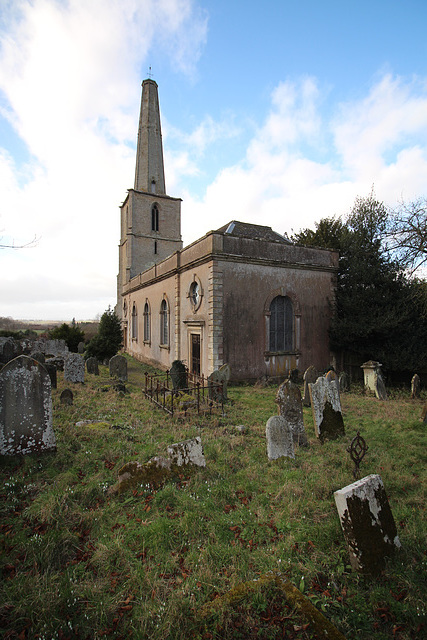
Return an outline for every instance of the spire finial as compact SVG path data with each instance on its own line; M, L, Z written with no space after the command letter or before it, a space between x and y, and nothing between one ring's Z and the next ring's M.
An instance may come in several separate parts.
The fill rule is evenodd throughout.
M152 72L152 68L153 67L149 66L148 72L147 74L149 79L152 79L153 75Z

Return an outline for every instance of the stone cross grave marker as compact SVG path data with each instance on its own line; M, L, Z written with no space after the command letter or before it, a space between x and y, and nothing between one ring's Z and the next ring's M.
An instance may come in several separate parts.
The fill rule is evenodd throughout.
M316 383L311 383L309 386L313 416L316 435L322 443L328 439L335 439L345 435L344 425L342 416L340 400L336 383L335 381L329 381L324 377L319 377Z
M359 572L376 574L384 568L385 557L391 555L396 549L401 547L395 524L382 481L380 475L370 475L335 492L334 496L342 528L349 552L352 568Z
M64 360L64 379L69 382L76 383L84 383L85 367L84 359L82 355L77 353L66 353Z
M55 450L56 446L55 437L52 425L52 406L50 377L44 366L37 361L30 357L22 355L12 360L4 366L0 372L0 454L5 455L21 455Z
M286 457L295 458L294 449L294 444L293 435L290 427L283 416L279 415L270 417L266 424L267 455L269 460L274 460L281 457Z
M119 354L117 354L110 359L109 364L109 369L110 377L116 377L122 382L126 382L128 378L127 367L127 361L125 357Z
M309 391L309 384L315 383L319 375L315 367L312 365L307 368L304 374L303 378L304 382L304 386L303 405L309 407L311 403Z
M279 386L276 397L276 402L278 406L279 415L283 417L290 428L295 445L304 446L308 444L303 421L303 413L301 395L299 388L295 383L288 379Z

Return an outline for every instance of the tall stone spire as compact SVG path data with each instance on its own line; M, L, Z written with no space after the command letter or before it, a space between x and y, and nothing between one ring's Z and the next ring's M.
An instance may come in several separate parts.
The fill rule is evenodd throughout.
M142 84L142 92L137 149L135 179L135 191L144 191L161 195L166 195L165 184L161 128L157 83L151 79L145 79Z

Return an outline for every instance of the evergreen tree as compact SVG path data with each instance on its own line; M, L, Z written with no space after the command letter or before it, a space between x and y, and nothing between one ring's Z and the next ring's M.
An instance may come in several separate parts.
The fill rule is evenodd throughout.
M61 339L65 340L69 350L72 352L77 352L79 343L84 341L85 335L83 331L79 327L76 323L74 317L70 326L66 323L65 323L49 331L49 337L52 339Z
M118 352L122 345L122 330L120 320L112 309L110 307L102 314L99 325L98 333L88 344L86 351L87 356L92 356L97 357L100 361L111 358Z
M414 370L427 365L426 282L408 278L399 263L391 259L384 240L388 224L388 213L383 203L376 200L373 191L369 196L356 198L355 204L346 219L324 219L315 225L315 231L305 229L292 237L292 241L302 244L338 250L340 254L334 315L330 331L331 349L336 352L343 351L351 352L363 359L380 360L387 368L397 370Z

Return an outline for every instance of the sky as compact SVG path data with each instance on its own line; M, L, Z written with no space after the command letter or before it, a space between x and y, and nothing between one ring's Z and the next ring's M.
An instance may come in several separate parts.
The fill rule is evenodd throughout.
M116 303L116 278L118 269L119 207L134 182L135 156L142 81L151 73L159 88L167 194L182 199L182 237L185 245L232 220L268 225L283 235L311 227L323 217L346 216L358 196L368 196L373 186L377 199L390 206L427 195L427 3L423 0L360 0L356 3L333 0L141 0L0 0L0 245L33 245L25 248L0 248L0 315L19 319L76 321L94 319Z

